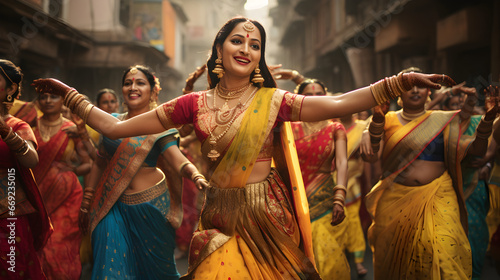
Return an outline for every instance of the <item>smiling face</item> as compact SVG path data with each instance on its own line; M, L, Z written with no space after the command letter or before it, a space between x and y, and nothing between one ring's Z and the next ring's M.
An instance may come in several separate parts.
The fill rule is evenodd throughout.
M430 94L430 90L427 88L422 88L414 86L411 90L410 90L406 92L401 95L401 99L403 103L403 108L408 109L414 111L420 111L425 109L425 104Z
M222 58L225 75L224 77L231 76L242 78L244 77L248 78L259 64L261 57L261 37L259 29L255 27L253 31L246 31L244 27L245 22L242 22L236 25L224 42L222 46L217 46L218 55Z
M141 71L133 71L136 73L132 74L130 70L125 77L124 82L122 86L122 91L125 103L126 103L129 110L142 110L144 109L149 110L149 105L151 97L151 87L149 83L145 74Z

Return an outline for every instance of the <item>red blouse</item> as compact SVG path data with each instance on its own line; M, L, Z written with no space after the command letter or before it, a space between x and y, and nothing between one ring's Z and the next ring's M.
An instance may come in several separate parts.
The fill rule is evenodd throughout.
M215 110L207 102L207 98L206 93L209 91L201 91L184 95L165 103L157 108L157 113L160 120L165 128L179 127L184 124L193 124L198 138L202 143L210 136L210 132L214 130L217 126L215 119ZM285 92L282 100L274 127L280 122L289 121L299 121L304 96ZM271 158L272 153L273 133L270 133L264 144L257 159L264 159ZM245 110L241 110L236 118L241 118ZM248 101L247 106L251 103Z

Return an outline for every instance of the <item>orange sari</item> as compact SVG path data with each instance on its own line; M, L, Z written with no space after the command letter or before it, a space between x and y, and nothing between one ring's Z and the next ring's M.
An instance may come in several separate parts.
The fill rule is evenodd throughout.
M39 256L41 260L43 269L49 279L79 279L81 271L81 267L79 251L82 238L78 226L78 220L79 210L83 194L82 188L75 173L68 171L62 171L61 166L65 165L65 160L68 160L68 156L74 149L75 144L62 129L75 125L70 121L65 118L59 131L46 142L43 141L38 129L35 130L35 135L39 145L39 163L34 170L34 174L37 181L48 212L54 227L54 232L48 241L46 246Z

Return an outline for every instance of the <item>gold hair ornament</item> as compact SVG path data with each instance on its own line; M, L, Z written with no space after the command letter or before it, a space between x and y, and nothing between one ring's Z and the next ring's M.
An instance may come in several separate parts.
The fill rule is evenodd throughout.
M250 32L249 33L254 31L255 29L255 25L249 20L248 20L243 24L243 28L246 32Z

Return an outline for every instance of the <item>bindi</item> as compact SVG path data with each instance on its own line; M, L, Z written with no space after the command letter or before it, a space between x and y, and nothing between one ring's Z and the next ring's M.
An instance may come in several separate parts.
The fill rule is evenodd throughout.
M247 34L246 37L249 38L249 34Z
M313 84L312 89L313 90L315 90L315 86Z

